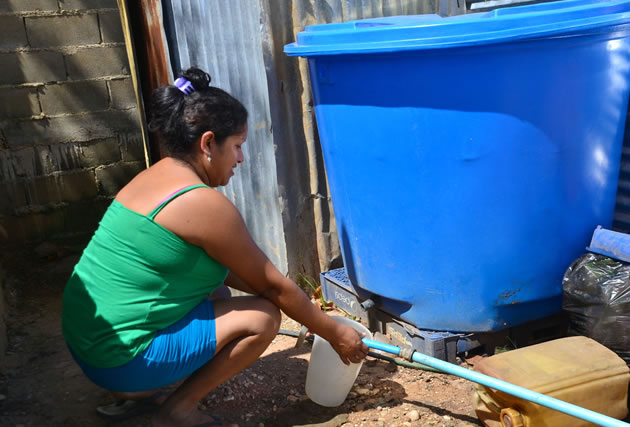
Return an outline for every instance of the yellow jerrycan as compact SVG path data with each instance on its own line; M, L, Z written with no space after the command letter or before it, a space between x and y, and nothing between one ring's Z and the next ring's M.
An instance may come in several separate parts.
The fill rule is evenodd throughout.
M571 403L621 420L627 416L628 385L630 381L630 371L624 360L612 351L592 339L580 336L558 339L487 357L476 363L474 369L479 372L551 397ZM481 385L476 384L476 391L473 397L473 404L478 418L489 427L576 427L593 425L588 422L548 408Z

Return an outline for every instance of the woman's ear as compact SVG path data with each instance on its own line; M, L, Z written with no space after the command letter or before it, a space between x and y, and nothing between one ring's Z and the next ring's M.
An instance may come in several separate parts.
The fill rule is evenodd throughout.
M201 135L200 140L200 148L203 154L208 157L211 158L212 147L215 143L215 134L211 131L206 131Z

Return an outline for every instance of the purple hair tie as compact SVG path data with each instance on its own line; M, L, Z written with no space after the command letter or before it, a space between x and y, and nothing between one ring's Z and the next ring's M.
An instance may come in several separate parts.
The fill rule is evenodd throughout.
M177 88L186 95L188 95L194 92L195 92L195 88L193 86L190 81L183 77L178 77L180 78L176 79L174 83Z

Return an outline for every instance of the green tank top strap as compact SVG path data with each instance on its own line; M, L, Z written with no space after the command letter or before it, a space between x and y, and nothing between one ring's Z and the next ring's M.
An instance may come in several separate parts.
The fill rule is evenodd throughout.
M184 187L172 193L168 196L161 202L150 212L146 215L149 219L153 220L158 213L170 202L174 199L183 194L194 189L202 187L211 188L204 184L197 184L185 187Z

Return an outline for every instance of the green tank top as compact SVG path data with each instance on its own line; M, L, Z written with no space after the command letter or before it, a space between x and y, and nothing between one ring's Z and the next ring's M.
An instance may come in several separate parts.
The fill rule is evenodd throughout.
M200 247L188 243L169 230L154 221L156 214L173 199L186 192L206 185L195 185L183 189L170 196L149 214L145 216L129 209L115 199L108 208L89 244L85 249L64 290L63 299L62 330L69 347L84 362L95 367L104 368L120 366L131 360L149 346L156 332L173 324L188 313L225 281L228 270L212 258Z

